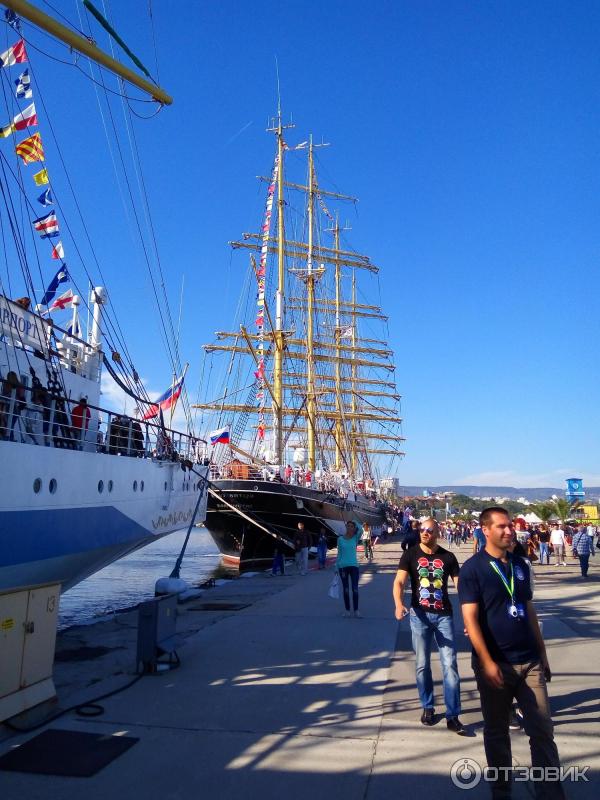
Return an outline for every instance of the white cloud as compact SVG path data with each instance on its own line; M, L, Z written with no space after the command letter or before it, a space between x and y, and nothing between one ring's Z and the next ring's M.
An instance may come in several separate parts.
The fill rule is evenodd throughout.
M600 486L600 474L582 472L576 468L564 468L545 472L522 473L515 470L499 471L486 471L459 477L450 482L454 485L501 486L510 486L518 488L553 487L563 487L566 478L576 477L583 478L584 486Z

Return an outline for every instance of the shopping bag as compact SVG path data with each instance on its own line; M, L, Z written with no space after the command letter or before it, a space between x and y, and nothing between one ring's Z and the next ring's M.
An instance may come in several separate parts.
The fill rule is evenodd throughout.
M328 590L328 596L331 598L336 600L340 598L340 583L339 574L336 572L334 575Z

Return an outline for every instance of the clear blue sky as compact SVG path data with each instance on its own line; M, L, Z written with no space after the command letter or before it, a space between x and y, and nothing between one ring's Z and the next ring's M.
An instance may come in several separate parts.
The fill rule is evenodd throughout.
M599 485L598 378L600 63L600 5L595 2L336 2L183 2L176 5L156 0L153 5L161 84L175 97L175 105L136 127L172 306L176 310L182 273L186 273L181 352L191 364L189 386L193 395L199 376L202 343L229 324L247 260L231 261L227 241L259 226L265 194L253 177L270 170L274 141L263 131L276 106L274 59L278 57L284 114L294 114L296 142L310 134L333 143L321 160L338 188L360 197L359 214L353 221L352 243L382 267L381 283L396 356L398 385L402 394L407 456L397 470L402 484L477 483L559 486L571 472ZM114 183L92 89L75 71L53 64L44 75L44 60L31 56L86 214L141 375L159 393L169 384L169 366L162 351L143 265L135 260ZM116 27L154 72L152 38L145 0L111 3ZM53 3L76 21L72 1Z

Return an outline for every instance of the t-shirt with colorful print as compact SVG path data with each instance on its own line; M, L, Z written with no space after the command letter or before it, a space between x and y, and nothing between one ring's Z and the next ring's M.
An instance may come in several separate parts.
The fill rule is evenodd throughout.
M425 553L419 543L404 552L399 563L399 569L404 570L409 574L411 580L412 598L411 604L414 609L444 615L452 615L452 608L448 595L447 586L449 577L456 578L459 573L459 564L454 554L439 546L433 554Z

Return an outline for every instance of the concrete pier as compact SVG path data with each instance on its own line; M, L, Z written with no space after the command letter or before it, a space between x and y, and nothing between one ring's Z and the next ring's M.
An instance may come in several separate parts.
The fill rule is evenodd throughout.
M91 778L72 778L0 771L0 796L5 800L129 800L133 798L175 800L199 797L304 800L383 800L422 796L477 800L491 796L484 782L469 790L456 788L449 777L453 763L470 758L484 766L481 714L471 669L468 639L458 636L464 722L472 736L462 738L446 730L437 652L432 656L439 723L431 729L421 726L408 621L397 623L393 617L392 584L400 554L397 542L377 546L375 563L361 567L360 596L362 619L341 618L342 604L327 597L331 571L279 577L264 575L242 578L206 591L200 599L181 606L178 628L186 637L178 670L144 677L128 689L102 700L104 715L86 719L70 711L48 727L139 737L138 743ZM536 566L536 605L542 620L554 677L550 686L556 738L563 766L589 766L588 781L565 785L569 798L598 798L599 788L600 693L598 687L600 619L600 556L595 556L585 583L574 560L566 567ZM135 675L136 617L132 612L93 626L68 630L59 637L55 675L61 707L69 707L127 684ZM511 733L515 764L530 765L528 740L522 731ZM1 726L0 755L40 732L16 734ZM533 785L515 784L514 798L532 797ZM453 595L457 630L462 631L457 598ZM470 547L453 548L464 562Z

